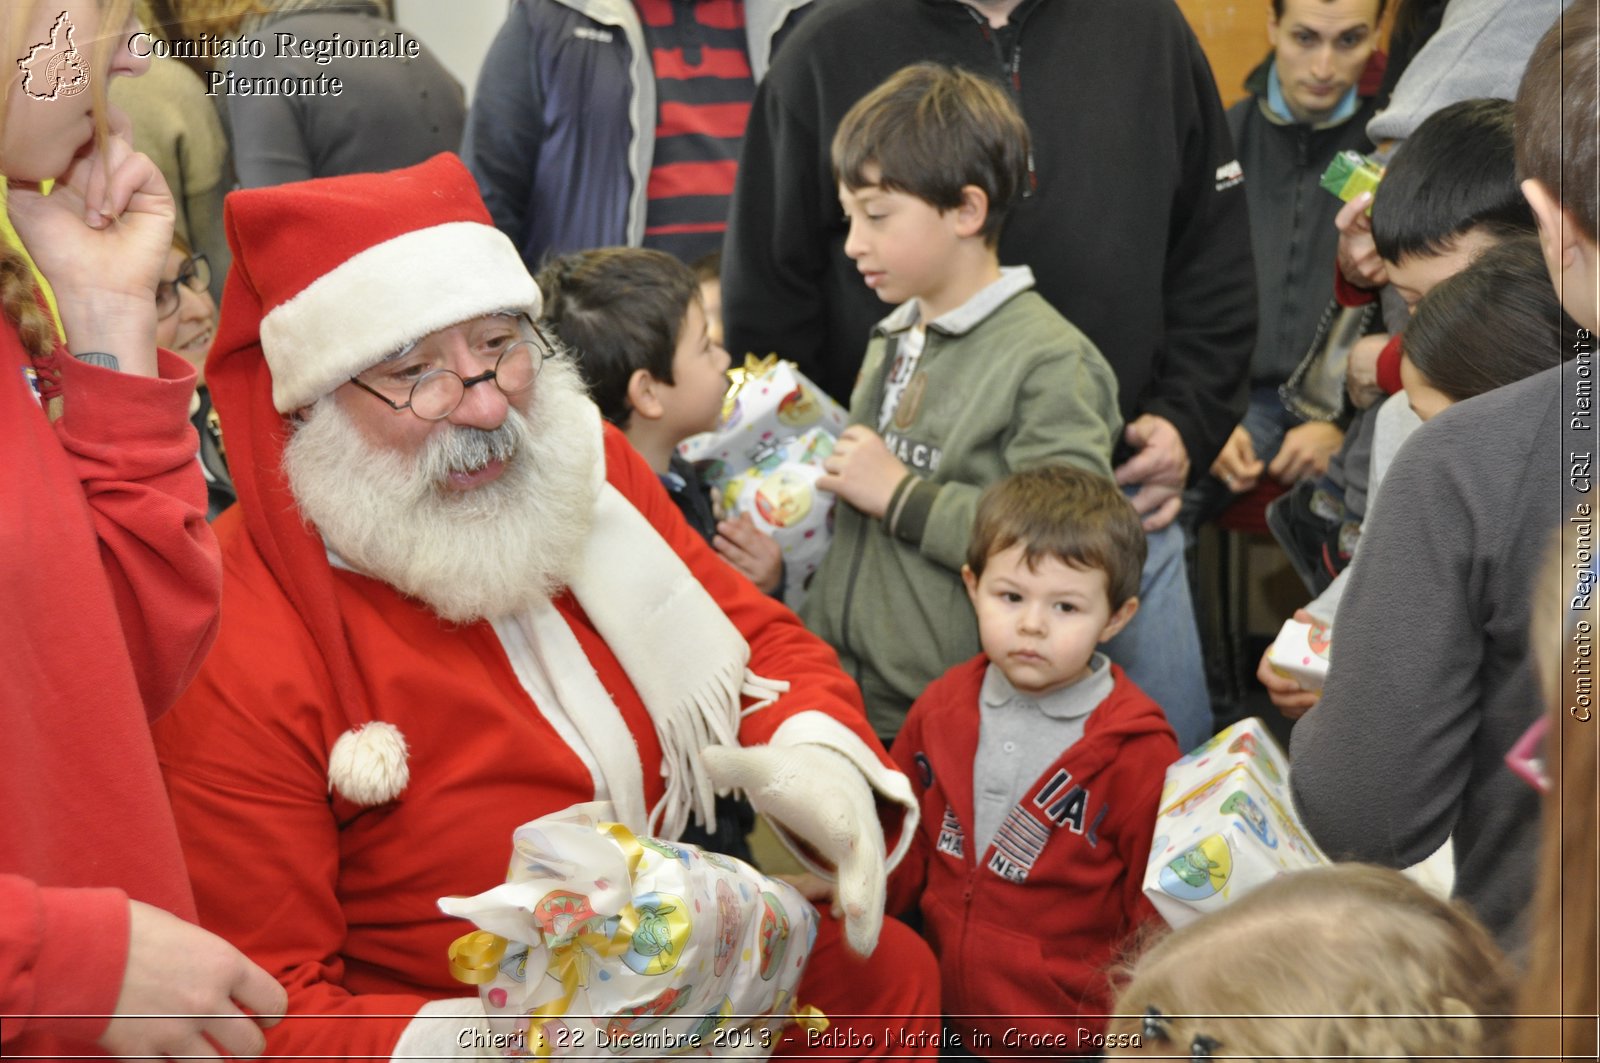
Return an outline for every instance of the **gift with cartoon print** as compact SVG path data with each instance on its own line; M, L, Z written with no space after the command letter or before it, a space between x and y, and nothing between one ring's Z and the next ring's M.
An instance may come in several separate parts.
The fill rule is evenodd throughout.
M836 495L817 486L818 479L826 473L821 462L832 452L836 438L825 429L813 428L801 435L777 443L759 453L752 465L713 487L715 501L724 517L732 519L748 512L757 529L773 538L781 548L785 567L783 601L798 611L812 576L820 566L831 540L832 512Z
M801 435L812 429L821 429L836 438L848 424L848 411L800 373L793 363L769 355L762 360L747 354L744 366L736 366L727 371L731 382L725 398L720 421L716 429L682 441L678 453L701 468L706 482L720 487L731 474L756 464L762 454L778 443Z
M451 943L449 962L456 978L479 988L493 1044L508 1056L663 1058L667 1056L765 1058L779 1041L783 1027L794 1020L819 1029L827 1020L793 998L816 935L817 912L792 886L764 875L743 862L683 844L637 836L615 821L608 802L578 805L516 828L508 881L474 897L440 899L444 913L468 919L478 927Z
M810 578L820 565L831 537L831 514L836 496L815 486L825 459L848 422L847 411L803 376L792 364L771 356L760 361L748 355L744 366L728 370L731 382L718 429L684 440L678 452L697 467L723 517L731 519L748 512L756 527L780 544L785 567L783 601L793 609L801 607Z
M1289 758L1257 718L1235 723L1167 768L1143 891L1170 925L1178 928L1283 874L1329 862L1295 815L1288 783Z

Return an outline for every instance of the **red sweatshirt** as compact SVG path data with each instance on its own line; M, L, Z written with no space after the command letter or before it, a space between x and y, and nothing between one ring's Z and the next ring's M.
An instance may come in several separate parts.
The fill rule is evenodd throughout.
M149 379L81 363L57 349L65 416L51 424L26 371L32 367L14 328L0 321L0 559L0 598L6 616L0 650L0 990L0 1031L6 1054L93 1055L121 987L128 941L128 897L193 920L195 912L173 821L153 752L148 723L168 707L192 678L214 635L221 589L217 546L205 519L206 495L188 410L195 370L170 352L160 352L161 379ZM83 1018L33 1018L54 1012Z
M1166 767L1181 755L1175 737L1160 708L1113 664L1114 689L1088 717L1082 738L1063 752L1027 790L998 833L1022 839L1034 859L1026 866L992 842L984 852L974 852L970 833L974 820L974 758L979 736L979 696L988 661L981 655L946 672L915 702L890 754L920 795L922 817L914 843L890 880L887 912L898 913L920 905L925 933L939 958L945 1015L978 1055L1098 1054L1098 1048L1078 1037L1080 1028L1099 1032L1104 1023L1080 1018L1109 1010L1110 986L1104 971L1134 928L1157 915L1141 889ZM968 1038L970 1028L989 1035L987 1045Z

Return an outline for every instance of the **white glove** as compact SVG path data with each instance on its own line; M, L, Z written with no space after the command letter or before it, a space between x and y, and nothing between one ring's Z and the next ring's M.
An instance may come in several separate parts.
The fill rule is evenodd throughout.
M717 789L736 788L743 790L756 810L773 822L774 827L806 843L836 870L838 902L843 909L847 944L863 957L873 952L882 925L886 884L885 843L871 788L860 770L843 755L820 745L798 744L790 746L707 747L702 754L706 768Z

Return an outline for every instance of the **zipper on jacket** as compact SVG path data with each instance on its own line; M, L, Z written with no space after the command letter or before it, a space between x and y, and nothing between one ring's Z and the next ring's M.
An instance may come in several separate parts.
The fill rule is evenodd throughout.
M973 898L979 869L978 862L974 859L968 870L967 877L962 896L961 923L962 931L959 937L960 944L957 969L967 969L968 965L967 954L972 951L969 944L974 928L972 917ZM968 850L972 849L972 837L968 835Z
M846 588L841 610L840 629L840 642L851 654L853 662L852 671L858 690L862 685L862 655L852 647L849 634L852 603L860 568L863 561L867 535L863 534L857 538L850 566ZM865 530L870 533L871 528Z
M1017 23L1015 38L1009 57L1004 53L1001 40L993 31L986 18L974 8L963 4L964 8L977 25L984 39L992 48L1001 71L1003 83L1008 86L1020 113L1022 109L1021 92L1021 24ZM1030 141L1026 160L1027 180L1022 192L1022 199L1030 198L1039 184L1032 145Z

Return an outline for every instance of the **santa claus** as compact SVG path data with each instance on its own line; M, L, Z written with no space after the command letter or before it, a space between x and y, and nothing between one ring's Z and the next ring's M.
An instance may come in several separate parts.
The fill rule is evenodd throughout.
M437 897L478 892L503 879L514 826L582 801L609 800L630 830L670 837L711 814L715 791L738 786L802 857L837 877L838 920L826 918L798 996L834 1019L827 1039L791 1031L779 1053L904 1053L904 1045L937 1043L937 973L927 946L898 922L882 923L884 877L914 832L913 794L866 725L857 693L830 650L705 546L623 438L602 423L570 364L537 328L541 297L511 243L493 227L469 175L452 155L410 169L233 193L225 220L234 258L207 377L224 424L240 502L216 523L226 565L221 634L195 682L156 735L204 926L223 934L285 985L290 1017L267 1035L269 1055L408 1056L457 1054L483 1012L450 976L445 951L464 926L439 914Z

